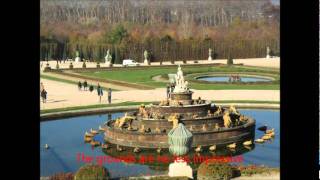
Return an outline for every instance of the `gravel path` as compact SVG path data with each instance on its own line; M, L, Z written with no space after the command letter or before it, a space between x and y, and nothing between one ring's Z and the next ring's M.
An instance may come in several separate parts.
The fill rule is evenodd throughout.
M47 109L67 107L77 106L81 106L99 104L99 99L96 91L91 92L87 91L79 91L77 85L76 85L44 79L41 79L41 82L43 82L44 86L48 93L48 98L47 103L41 103L41 109ZM202 99L213 100L234 100L246 100L269 101L280 101L280 90L193 90L194 92L193 97L198 99L199 95ZM152 90L130 90L116 91L112 92L112 103L117 103L129 101L138 102L147 102L164 100L166 97L166 88L159 88ZM107 103L107 92L104 92L102 99L103 103Z

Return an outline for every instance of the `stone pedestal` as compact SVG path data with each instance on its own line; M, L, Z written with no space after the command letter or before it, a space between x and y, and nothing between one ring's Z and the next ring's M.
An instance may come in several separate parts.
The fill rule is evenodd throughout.
M81 61L80 57L76 57L75 60L75 62L80 62Z
M146 59L144 59L144 65L149 65L149 61Z
M210 61L212 61L213 60L211 56L209 56L208 59Z
M112 67L112 63L110 61L106 61L105 63L107 67Z
M168 176L173 177L184 176L193 179L193 177L192 168L182 159L178 159L174 161L176 162L170 164L169 167L169 171Z
M269 59L270 57L270 55L267 55L266 58Z

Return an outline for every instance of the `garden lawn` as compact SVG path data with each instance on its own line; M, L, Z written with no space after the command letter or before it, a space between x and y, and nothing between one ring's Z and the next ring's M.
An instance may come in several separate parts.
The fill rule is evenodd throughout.
M146 85L151 86L155 88L161 88L165 87L166 83L152 80L152 77L159 75L165 75L171 73L176 73L178 67L170 67L158 68L154 67L156 68L136 69L132 70L128 69L108 71L83 72L80 74L87 76L104 79L118 80L130 83L134 83ZM228 66L224 65L220 66L212 66L208 65L208 67L185 67L184 68L182 64L182 69L185 75L195 73L199 73L222 72L220 73L236 72L243 73L248 72L265 73L269 73L277 76L276 80L279 79L279 70L267 68L263 68L240 66ZM237 89L242 89L265 90L279 90L279 83L263 84L211 84L207 84L192 82L190 86L194 89L202 90L206 90Z

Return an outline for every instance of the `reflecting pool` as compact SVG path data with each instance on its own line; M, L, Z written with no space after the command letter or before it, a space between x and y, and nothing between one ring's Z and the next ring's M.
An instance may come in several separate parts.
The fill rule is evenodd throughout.
M200 77L196 79L199 80L211 82L229 82L229 76L206 76L204 77ZM241 80L241 82L267 82L272 81L271 79L256 77L250 77L240 76Z

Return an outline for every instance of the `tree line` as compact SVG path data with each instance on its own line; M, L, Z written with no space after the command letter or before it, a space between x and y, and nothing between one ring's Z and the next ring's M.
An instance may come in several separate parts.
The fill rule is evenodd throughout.
M200 26L211 26L224 25L228 26L233 21L235 17L239 17L243 20L252 21L269 16L270 12L277 13L276 18L280 17L278 11L275 7L269 0L246 0L244 1L238 0L160 0L96 0L41 0L40 5L41 6L40 11L41 22L45 23L62 22L64 21L73 23L88 24L95 24L97 23L110 24L127 22L153 25L160 23L170 24L172 23L185 24L189 26L193 24Z
M266 57L266 49L269 45L273 55L279 55L279 42L277 39L265 41L266 40L245 40L223 41L217 41L209 39L201 41L197 40L188 40L177 42L171 39L155 39L151 42L142 43L140 42L130 42L119 44L78 44L54 42L49 42L41 43L40 48L40 56L41 60L62 60L70 58L74 59L77 50L79 53L81 58L86 60L99 62L104 61L108 48L111 52L113 57L113 63L117 64L121 64L123 59L130 58L142 63L144 58L143 53L145 49L149 52L151 62L170 61L193 60L200 60L208 58L208 50L210 47L213 51L213 58L218 59L227 59L230 55L234 58L247 58Z

